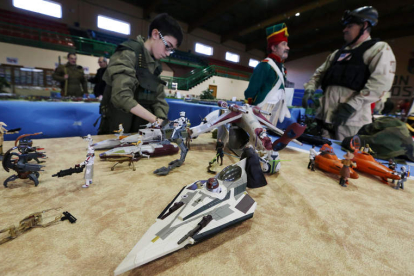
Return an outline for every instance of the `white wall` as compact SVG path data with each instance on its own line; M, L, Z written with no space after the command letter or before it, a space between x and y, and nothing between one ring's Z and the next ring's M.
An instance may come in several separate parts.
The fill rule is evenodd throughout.
M199 95L209 87L209 85L217 85L217 99L224 99L231 100L233 96L239 100L244 99L244 92L247 88L249 83L248 81L238 80L222 77L217 76L213 76L213 77L194 87L188 91L184 90L178 90L181 95L185 95L189 94L194 95ZM167 93L171 89L166 89Z

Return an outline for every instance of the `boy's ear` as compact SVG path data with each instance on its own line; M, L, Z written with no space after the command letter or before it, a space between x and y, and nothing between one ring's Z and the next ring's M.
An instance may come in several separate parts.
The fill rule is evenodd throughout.
M155 39L159 38L159 33L158 29L153 29L151 33L151 39Z

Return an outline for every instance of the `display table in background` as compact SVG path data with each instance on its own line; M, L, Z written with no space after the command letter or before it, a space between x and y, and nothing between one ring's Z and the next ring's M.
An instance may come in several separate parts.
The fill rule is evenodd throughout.
M0 101L0 121L6 123L8 129L19 128L23 128L19 134L5 135L5 140L15 140L19 135L39 132L43 132L42 136L32 138L52 138L63 137L84 136L88 134L95 135L97 134L99 123L94 127L93 124L99 119L99 103L71 102L49 102L11 101ZM170 107L168 118L171 120L178 119L180 110L185 112L190 121L192 127L201 123L202 119L211 112L220 108L219 106L189 103L179 100L166 99ZM282 124L278 124L278 127L284 129L291 123L297 121L306 111L302 108L291 109L292 118L286 119Z

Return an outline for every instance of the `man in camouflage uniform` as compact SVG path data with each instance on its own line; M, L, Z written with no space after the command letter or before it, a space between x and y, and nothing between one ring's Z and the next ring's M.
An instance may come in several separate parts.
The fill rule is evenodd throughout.
M56 69L52 76L54 80L61 82L61 92L62 96L67 96L82 97L84 93L88 93L87 85L87 81L84 75L83 67L76 64L77 58L75 53L68 53L67 58L68 56L68 62L64 65L59 65Z
M148 122L161 124L163 120L167 118L169 107L165 99L164 83L159 76L162 70L161 62L159 60L168 56L181 44L183 37L182 30L176 20L166 14L160 14L150 23L149 30L148 39L144 41L143 37L138 36L136 40L130 40L119 45L111 58L103 79L107 84L101 104L101 109L102 119L98 134L109 134L118 129L119 124L122 124L125 132L129 133L138 131L140 127Z
M390 46L385 42L372 40L370 36L371 27L376 25L378 21L378 13L373 7L362 7L350 12L345 12L342 22L345 27L343 31L346 44L339 50L332 53L322 65L316 71L308 83L304 83L305 93L301 103L306 109L308 100L312 97L316 89L321 85L324 92L323 96L319 99L320 106L317 110L316 118L323 127L323 137L341 140L345 137L355 135L362 126L372 122L370 105L380 99L391 87L395 74L396 60Z

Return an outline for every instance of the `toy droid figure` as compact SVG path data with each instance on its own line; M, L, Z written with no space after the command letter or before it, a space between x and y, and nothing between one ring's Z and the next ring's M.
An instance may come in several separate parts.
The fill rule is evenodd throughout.
M399 188L404 189L404 182L406 182L409 175L409 172L406 171L406 167L404 166L401 167L401 171L400 175L401 179L399 181L398 179L397 185L393 187L393 188L398 190Z
M315 145L312 145L312 148L310 149L309 156L309 161L308 166L307 168L312 170L310 171L315 171L314 166L315 168L315 158L317 154L318 156L318 154L315 150Z
M185 125L186 127L189 122L188 118L186 118L186 114L185 111L181 111L180 113L180 117L177 120L178 123L180 127L184 125Z
M344 165L343 166L340 172L341 177L340 180L339 184L343 187L347 187L346 184L348 184L348 179L350 176L350 167L356 167L356 164L351 160L355 157L354 156L352 153L348 152L343 156L345 158L340 162Z
M88 146L88 150L86 158L81 164L79 164L80 167L84 166L85 168L85 175L84 173L85 184L81 187L85 188L88 188L91 183L92 185L93 173L93 168L95 155L94 152L94 148L90 146Z
M209 178L206 186L208 191L215 193L220 193L222 189L221 188L217 179L215 178Z

